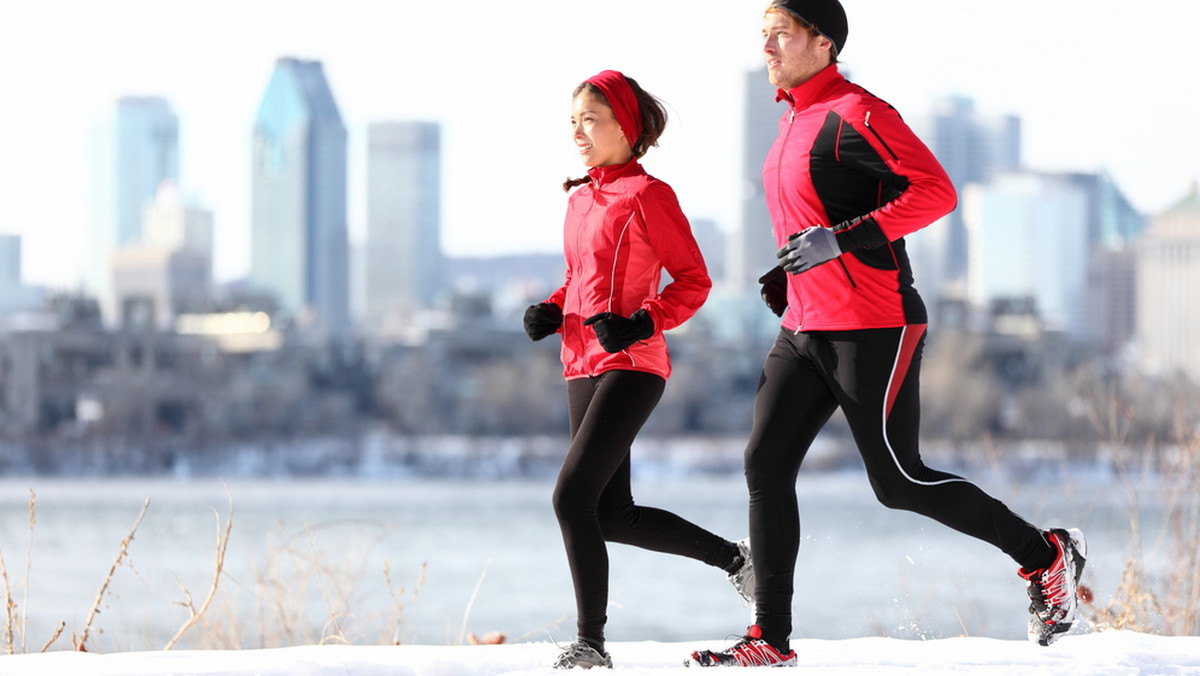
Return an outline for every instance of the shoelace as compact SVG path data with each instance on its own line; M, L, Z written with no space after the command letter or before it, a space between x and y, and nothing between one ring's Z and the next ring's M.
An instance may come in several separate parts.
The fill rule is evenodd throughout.
M1035 611L1046 620L1052 620L1057 612L1062 609L1068 599L1066 579L1066 570L1065 561L1067 554L1064 548L1060 556L1051 567L1040 575L1034 577L1031 581L1029 595L1033 602L1031 610Z
M779 662L781 657L777 651L764 641L760 639L749 639L739 642L729 651L738 661L747 666L767 665Z

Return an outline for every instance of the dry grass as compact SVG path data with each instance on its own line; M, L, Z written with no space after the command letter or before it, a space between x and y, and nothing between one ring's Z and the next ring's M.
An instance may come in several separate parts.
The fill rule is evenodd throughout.
M86 651L86 643L94 620L104 599L108 588L117 570L128 553L128 549L133 540L137 530L145 516L151 501L147 498L129 533L121 542L119 550L104 580L90 609L80 635L72 641L76 651Z
M186 587L181 582L180 585L186 600L180 604L188 610L190 616L164 647L166 651L174 647L188 630L199 622L207 611L216 595L223 572L225 556L228 546L233 523L233 502L231 494L229 500L229 514L222 534L220 514L214 510L217 520L217 538L215 548L215 559L214 574L209 591L198 610L194 605L191 595Z
M401 645L401 632L403 624L404 611L411 602L416 599L424 584L427 571L427 562L422 563L416 584L406 602L405 599L405 588L401 586L395 586L391 577L391 558L384 560L383 575L394 609L394 615L393 619L394 627L391 641L393 645Z
M1136 449L1126 442L1126 433L1132 421L1132 411L1122 408L1111 397L1105 415L1093 415L1093 424L1107 432L1118 452L1114 460L1128 497L1131 551L1121 577L1109 600L1102 605L1097 604L1092 590L1083 590L1084 614L1097 629L1123 629L1167 635L1200 636L1200 430L1186 428L1187 415L1178 414L1174 443L1161 446L1150 442L1144 449ZM1150 531L1142 521L1142 492L1137 481L1140 476L1151 476L1155 502L1161 503L1162 515L1157 527ZM1155 561L1143 546L1142 542L1152 542L1148 552L1158 554Z
M226 562L233 525L233 497L229 497L229 516L223 520L217 510L213 574L206 593L198 603L185 584L178 582L184 598L169 603L182 608L186 616L162 649L169 650L186 641L190 648L237 649L247 647L247 636L255 648L320 643L351 643L365 632L353 633L358 623L352 609L359 600L358 593L370 557L364 552L345 548L338 557L320 548L320 531L340 524L326 524L273 540L263 563L255 566L253 585L248 587L228 577ZM0 582L4 595L4 650L6 654L27 653L25 624L36 517L36 501L32 491L29 506L30 540L26 558L25 597L18 605L2 551L0 551ZM99 619L114 581L127 562L137 531L150 508L150 500L146 500L127 535L123 538L77 635L72 632L72 650L86 651L100 624ZM404 587L393 584L390 559L384 563L383 578L393 605L386 618L387 630L379 632L380 643L400 643L405 607L415 599L424 583L426 566L422 564L416 586L406 595ZM41 652L49 651L67 630L67 622L62 620L41 648ZM242 615L248 593L251 597L254 619L243 622Z
M1095 604L1094 595L1085 593L1085 613L1096 628L1113 628L1168 635L1193 636L1200 635L1200 433L1186 444L1172 447L1168 453L1147 453L1146 457L1155 459L1160 477L1155 483L1154 491L1163 503L1161 522L1153 532L1148 532L1139 515L1140 496L1130 481L1127 485L1130 497L1130 532L1131 552L1120 579L1109 600L1102 605ZM1148 539L1153 543L1149 550L1158 556L1152 558L1140 544Z

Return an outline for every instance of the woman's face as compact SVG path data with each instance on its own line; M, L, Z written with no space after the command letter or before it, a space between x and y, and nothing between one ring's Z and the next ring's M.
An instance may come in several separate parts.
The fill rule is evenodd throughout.
M596 167L625 163L632 159L632 150L630 144L626 139L611 109L604 99L585 87L573 100L571 120L574 141L578 148L581 159L585 166Z

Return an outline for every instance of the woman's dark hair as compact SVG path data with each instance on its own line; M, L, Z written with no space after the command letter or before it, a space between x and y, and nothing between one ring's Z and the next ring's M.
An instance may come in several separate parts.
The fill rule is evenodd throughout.
M640 159L650 148L658 145L658 140L664 131L668 118L665 106L661 101L645 90L632 78L626 76L626 80L634 94L638 104L642 129L641 134L631 145L634 159ZM583 82L573 91L572 98L586 90L598 97L611 108L611 106L599 88L588 82ZM592 180L588 175L575 179L568 178L563 184L564 193L572 188Z

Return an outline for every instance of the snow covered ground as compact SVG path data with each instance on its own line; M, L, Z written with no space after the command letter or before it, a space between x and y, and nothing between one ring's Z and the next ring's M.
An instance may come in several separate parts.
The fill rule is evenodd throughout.
M924 676L947 674L1042 676L1200 675L1200 637L1168 637L1119 631L1068 636L1046 649L1023 641L976 638L955 638L921 641L874 637L837 640L804 639L791 643L801 659L797 673L818 673L823 676L917 674ZM265 650L140 652L105 654L65 652L0 657L0 674L7 676L59 675L82 676L325 676L489 676L560 673L549 667L560 650L550 642L503 645L459 646L307 646ZM684 643L636 642L609 643L615 669L624 674L696 673L698 668L685 669L682 663L691 650L724 648L727 640Z

